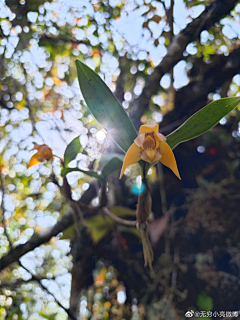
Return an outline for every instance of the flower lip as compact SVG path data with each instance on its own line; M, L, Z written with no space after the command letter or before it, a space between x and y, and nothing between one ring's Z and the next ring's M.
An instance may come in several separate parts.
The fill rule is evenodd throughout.
M151 150L155 149L156 145L156 141L155 140L152 136L152 134L148 133L149 134L145 134L145 138L142 144L142 147L144 150L151 149Z

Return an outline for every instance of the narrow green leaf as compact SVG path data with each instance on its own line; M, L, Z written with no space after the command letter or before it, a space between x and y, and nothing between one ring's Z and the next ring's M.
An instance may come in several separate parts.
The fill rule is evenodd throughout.
M113 154L112 158L109 159L109 160L103 168L102 173L103 177L106 178L107 178L107 176L118 170L120 170L122 167L123 162L124 158L124 156L122 155Z
M217 100L209 104L197 112L178 128L173 132L167 136L167 142L172 150L179 144L194 138L204 133L213 127L225 116L229 113L240 104L240 97L231 97L229 98L225 98Z
M64 177L67 173L71 172L75 172L76 171L81 172L91 177L93 177L97 179L101 179L101 175L96 172L97 171L89 170L83 170L76 167L74 168L64 168L61 173L61 176Z
M64 154L64 163L66 167L68 166L69 162L70 162L76 158L77 154L81 152L82 150L82 146L79 139L79 136L75 138L68 144Z
M108 132L110 136L118 145L124 152L128 152L127 151L137 136L137 133L129 117L119 102L111 91L105 83L98 74L97 74L85 64L78 60L76 60L76 64L79 83L83 96L89 109L93 115L97 120Z
M136 217L136 211L125 207L120 206L116 206L111 208L111 212L115 215L119 217L129 216L133 216Z

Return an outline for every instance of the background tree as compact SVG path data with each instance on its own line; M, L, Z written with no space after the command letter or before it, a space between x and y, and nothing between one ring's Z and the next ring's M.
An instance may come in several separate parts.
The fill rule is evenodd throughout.
M75 59L80 59L101 75L129 114L137 130L144 123L160 123L160 132L166 135L183 123L187 118L211 101L223 97L239 95L240 77L239 20L240 4L233 0L197 1L87 1L80 2L60 1L10 1L0 3L1 36L0 49L0 161L2 218L0 228L0 319L77 319L80 315L84 319L184 319L186 310L203 310L210 319L213 311L225 311L220 317L230 318L226 311L238 311L240 304L238 295L240 262L238 217L239 213L239 109L235 110L208 133L175 148L175 153L182 181L178 181L169 169L158 165L150 170L148 175L153 199L152 215L148 230L155 256L153 264L155 279L144 266L141 242L134 221L140 179L138 166L131 166L121 181L117 171L107 177L107 195L97 179L107 162L115 156L121 161L122 154L87 109L79 88L76 76ZM35 144L51 147L54 159L28 168ZM61 175L63 167L78 167L79 171ZM65 153L76 159L71 162L62 158Z

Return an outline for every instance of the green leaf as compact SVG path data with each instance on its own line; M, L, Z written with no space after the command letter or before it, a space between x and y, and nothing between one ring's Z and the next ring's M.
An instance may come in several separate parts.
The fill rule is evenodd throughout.
M70 162L76 158L77 154L81 152L82 150L82 146L79 139L79 136L75 138L68 144L64 154L64 163L66 167L68 166L69 162Z
M81 172L91 177L98 178L96 179L101 179L101 175L96 172L97 171L89 170L84 170L80 169L77 167L73 168L64 168L61 173L61 176L64 177L67 173L71 172L75 172L76 171Z
M72 239L76 234L76 224L74 224L68 227L68 228L64 230L61 236L61 240L68 239Z
M178 128L173 132L167 136L167 142L172 150L179 144L194 138L204 133L213 127L225 116L229 113L240 104L240 97L231 97L229 98L225 98L217 100L209 104L197 112Z
M127 151L137 136L137 133L129 117L119 102L111 91L105 83L98 74L97 74L85 64L78 60L76 60L76 64L79 83L83 96L89 109L93 115L97 120L108 132L110 136L118 145L124 152L128 152Z
M86 223L88 227L88 229L95 244L97 244L111 229L114 221L107 217L103 217L99 215L86 220Z
M116 171L121 169L123 163L124 157L123 155L113 154L111 155L113 155L103 168L102 173L103 177L106 178L111 174Z
M96 216L86 220L86 223L88 227L88 229L94 242L94 243L98 243L102 238L106 236L109 231L111 230L114 224L114 220L106 216L102 216L98 215L99 216ZM123 207L119 206L116 206L111 208L111 212L117 216L121 217L122 216L136 216L136 212L135 211L128 208ZM123 227L124 232L130 232L134 234L139 237L139 231L135 228L129 228Z
M56 319L56 317L57 313L56 313L49 315L43 312L39 312L39 316L40 315L44 318L48 320L52 320Z
M197 304L200 309L206 311L211 311L213 308L213 300L210 296L209 297L205 291L202 291L199 295L197 299Z
M119 217L128 216L132 216L136 217L136 211L125 207L120 206L116 206L111 208L111 212L115 215Z

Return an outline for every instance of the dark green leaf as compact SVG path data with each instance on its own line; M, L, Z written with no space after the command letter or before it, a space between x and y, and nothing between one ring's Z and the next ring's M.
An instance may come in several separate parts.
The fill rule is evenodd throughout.
M91 69L80 61L76 59L76 64L79 83L81 91L89 109L97 120L108 132L110 136L118 145L123 151L127 152L127 151L137 136L137 133L130 119L125 111L119 102L111 91L102 79Z
M65 239L71 239L75 236L76 230L77 226L78 228L78 223L77 225L75 224L74 224L70 226L63 231L61 238L62 240Z
M102 170L102 174L104 178L107 178L107 176L118 170L120 170L122 167L124 156L119 154L114 153L116 154L110 154L106 156L112 156L107 158L110 159L104 163L106 163ZM107 160L106 158L102 160Z
M86 222L89 231L95 244L96 244L112 229L113 221L108 217L104 217L99 215L97 216L96 216L86 220Z
M91 177L98 178L96 179L101 179L101 175L96 172L97 171L89 170L83 170L76 167L74 168L64 168L61 173L62 176L65 176L67 173L76 171L81 172Z
M183 142L194 138L204 133L210 129L214 126L225 116L229 113L240 104L240 97L231 97L229 98L225 98L217 100L209 104L196 113L192 116L176 130L167 136L167 142L172 149L173 149L179 144Z
M81 152L82 150L82 145L80 143L79 137L77 137L71 141L68 145L65 151L64 156L64 162L65 166L68 166L69 162L70 162L76 158L77 154Z

